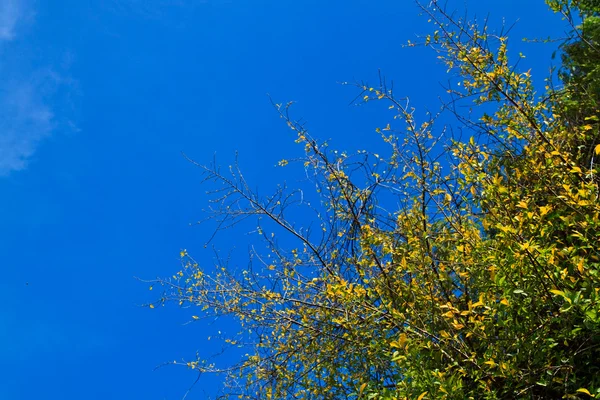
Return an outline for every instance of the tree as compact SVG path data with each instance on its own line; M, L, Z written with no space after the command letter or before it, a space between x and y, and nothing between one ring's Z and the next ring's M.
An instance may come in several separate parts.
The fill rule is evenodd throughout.
M580 13L574 15L573 10L551 3L552 7L563 14L565 18L574 29L572 35L562 44L562 67L558 75L565 84L565 88L559 92L561 100L556 106L560 111L565 123L574 126L586 126L591 121L597 122L597 113L600 96L600 3L593 1L579 1L577 11ZM592 135L588 135L590 140L586 143L577 143L575 147L579 147L579 151L586 151L585 155L580 155L581 160L586 166L593 161L595 148L594 143L598 144L598 138L592 129ZM576 27L574 20L581 20L580 26Z
M508 37L488 32L488 26L453 18L436 0L423 9L436 28L421 44L432 48L448 67L451 83L444 112L453 115L461 131L471 134L466 141L448 127L437 128L438 115L430 114L421 122L405 100L399 99L383 79L377 87L357 84L363 102L384 102L394 115L393 122L378 130L391 155L336 153L315 139L289 115L289 105L274 105L306 151L302 161L321 202L312 209L298 193L284 188L265 198L252 190L237 167L224 174L216 166L201 166L207 180L218 185L215 214L221 228L251 217L257 218L269 255L257 254L251 266L238 274L224 266L211 276L186 251L182 252L182 269L171 278L155 281L165 289L160 301L199 306L204 314L237 317L244 330L229 342L248 351L238 364L222 370L200 359L187 362L188 367L204 372L222 372L228 375L226 394L242 398L495 399L600 398L600 254L596 243L600 235L598 145L597 6L587 1L552 0L547 4L569 18L579 14L583 21L562 48L561 88L549 84L543 97L536 95L529 72L521 72L509 61ZM317 229L293 223L299 208L316 217ZM292 237L297 246L289 248L280 244L279 235ZM461 112L463 104L469 104L470 112Z

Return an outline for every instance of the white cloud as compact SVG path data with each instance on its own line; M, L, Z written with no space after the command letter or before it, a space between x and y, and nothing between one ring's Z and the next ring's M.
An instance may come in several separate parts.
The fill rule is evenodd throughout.
M6 175L12 171L22 170L26 167L28 158L32 155L41 141L52 132L53 124L53 113L49 106L45 104L39 92L39 86L34 82L19 81L0 89L0 176Z
M72 81L58 73L50 66L33 69L29 67L26 55L30 53L23 46L27 45L27 41L21 41L17 38L31 22L30 18L34 13L29 4L29 0L0 0L0 74L1 78L0 83L0 177L26 168L29 161L42 141L49 136L60 126L65 124L58 122L67 119L63 114L57 118L60 93L65 93L64 88L70 89Z
M12 40L15 34L14 31L17 23L21 15L21 2L18 0L0 0L0 40Z

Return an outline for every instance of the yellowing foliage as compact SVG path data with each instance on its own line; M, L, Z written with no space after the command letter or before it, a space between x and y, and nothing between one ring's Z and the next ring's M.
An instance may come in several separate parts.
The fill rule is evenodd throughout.
M322 205L318 210L318 228L310 231L286 218L287 209L297 199L284 189L265 199L253 192L236 167L228 177L220 173L217 167L202 167L207 179L223 184L216 218L227 226L252 215L271 221L280 232L272 235L257 229L269 249L268 262L238 274L222 266L210 275L185 251L181 252L184 267L170 279L155 281L166 289L164 299L200 307L208 315L236 316L244 331L228 343L248 349L245 357L234 367L221 369L200 359L187 365L203 372L227 372L229 390L242 398L461 399L546 399L600 397L600 257L598 242L600 237L599 170L595 157L600 153L597 116L575 114L568 88L537 96L529 71L520 71L509 61L509 38L489 33L486 26L453 19L436 0L428 8L422 8L436 27L424 44L434 49L455 79L447 109L473 135L465 142L456 137L443 141L445 128L437 126L434 114L420 122L405 100L398 99L384 81L377 87L358 85L363 102L384 102L392 121L377 131L388 148L389 157L363 152L352 155L331 151L288 116L289 105L275 105L305 151L302 167L315 185ZM549 1L553 9L574 13L571 2ZM281 233L297 243L293 249L283 248L276 239ZM455 105L464 103L479 111L464 116ZM586 99L586 111L592 109L593 99Z

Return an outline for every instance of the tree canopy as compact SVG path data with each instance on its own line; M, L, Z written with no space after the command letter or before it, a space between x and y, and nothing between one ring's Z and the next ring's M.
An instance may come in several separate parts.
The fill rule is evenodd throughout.
M572 24L572 34L561 47L561 67L556 81L550 76L544 93L536 93L529 71L520 71L510 57L508 36L490 31L486 24L456 18L435 0L421 9L435 28L418 45L430 47L448 68L449 83L442 112L421 116L382 79L377 86L357 84L361 101L390 109L391 123L376 129L389 154L335 152L314 137L289 115L289 105L274 104L304 150L302 164L321 203L309 205L299 192L283 187L271 196L258 196L235 166L225 173L215 165L200 166L207 180L216 184L214 216L223 228L247 218L257 218L268 254L257 253L251 266L238 272L223 266L211 275L188 253L182 250L182 269L172 277L155 281L165 289L159 301L199 306L199 314L237 317L244 330L228 341L246 352L237 364L221 369L202 359L189 360L188 367L204 372L221 372L228 375L223 397L289 399L349 398L354 399L573 399L600 398L600 251L599 167L600 9L596 1L547 0L548 5ZM440 115L451 115L455 124L440 123ZM308 214L317 224L308 225ZM287 236L284 246L278 237Z

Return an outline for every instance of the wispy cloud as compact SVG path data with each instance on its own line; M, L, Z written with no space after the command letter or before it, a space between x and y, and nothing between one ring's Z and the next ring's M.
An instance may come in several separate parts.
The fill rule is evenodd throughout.
M21 81L7 84L0 88L0 175L5 175L12 171L16 171L25 168L28 158L32 155L42 139L49 135L52 131L54 115L49 106L45 104L39 93L39 87L33 82L25 82Z
M0 0L0 40L4 41L13 39L14 35L15 35L14 31L20 16L21 16L21 7L22 3L18 0Z
M0 0L0 165L0 177L24 169L42 141L49 136L61 125L59 121L65 120L65 116L57 116L58 92L65 92L64 87L70 85L72 80L56 72L52 65L32 69L28 67L28 61L24 55L29 53L26 48L28 41L20 40L20 35L25 34L34 13L29 0Z

